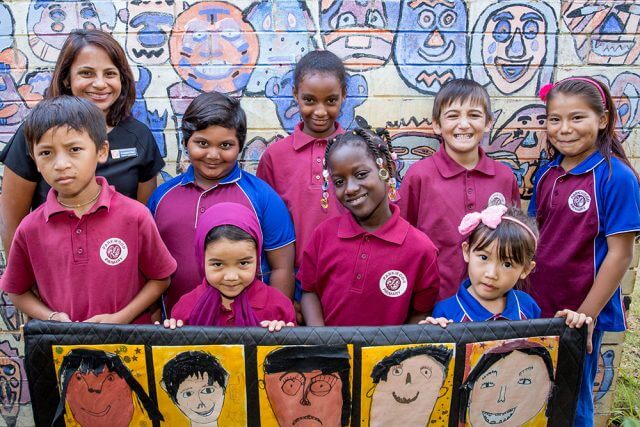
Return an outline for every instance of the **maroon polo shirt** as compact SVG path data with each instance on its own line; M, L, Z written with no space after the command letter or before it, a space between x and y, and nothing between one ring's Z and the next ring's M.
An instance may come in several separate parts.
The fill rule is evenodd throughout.
M268 320L279 320L296 323L296 318L294 309L291 300L278 290L269 286L257 279L249 288L243 291L248 293L249 303L259 321ZM210 285L207 283L202 283L190 292L182 296L174 306L171 313L172 318L184 320L186 325L194 306ZM231 303L231 310L226 309L220 303L220 308L227 326L235 326L235 319L233 311L234 303ZM206 325L194 325L197 326L208 326Z
M338 216L344 211L340 204L335 197L334 191L329 190L329 205L327 210L321 207L323 175L322 174L325 151L327 140L345 132L337 121L335 133L326 138L318 139L303 132L304 123L302 121L295 129L293 134L268 146L261 158L256 172L257 176L267 182L282 198L291 214L294 223L296 238L296 267L299 267L303 251L315 227L326 219Z
M151 214L144 205L118 193L101 177L97 177L97 182L103 187L100 196L90 210L78 218L73 211L58 204L55 190L50 190L45 203L25 217L17 229L12 245L6 270L1 280L0 288L8 293L23 294L36 286L41 299L51 310L67 313L73 321L82 321L98 314L115 313L131 302L150 279L163 279L168 277L176 270L176 263L161 239ZM144 312L132 323L151 323L150 312Z
M399 208L391 204L392 217L383 225L373 232L367 232L356 222L350 212L328 220L317 227L304 251L298 276L304 291L316 293L321 301L326 326L379 326L404 324L412 307L419 312L431 312L438 294L439 278L437 263L437 249L426 235L412 226L400 216Z
M461 244L465 239L457 230L461 220L468 213L482 210L490 204L498 203L520 207L520 198L516 180L510 168L490 158L479 148L480 160L474 169L468 170L453 160L442 146L433 156L416 162L409 168L400 188L401 197L398 202L403 216L410 223L428 235L439 250L438 263L441 280L439 300L447 298L456 293L462 280L467 276L467 269L462 255Z

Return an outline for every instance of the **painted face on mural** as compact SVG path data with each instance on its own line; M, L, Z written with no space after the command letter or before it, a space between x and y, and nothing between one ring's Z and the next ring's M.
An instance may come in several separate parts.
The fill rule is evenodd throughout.
M544 63L544 59L547 52L546 40L547 26L546 21L539 11L524 5L515 5L502 8L490 16L485 25L482 43L482 53L486 71L490 79L502 93L511 93L522 88L533 79L538 71L538 66Z
M504 427L519 426L535 417L545 406L552 386L546 367L542 358L536 355L527 354L519 351L515 351L495 363L477 379L471 392L470 397L468 420L472 426L499 426Z
M376 386L373 394L370 418L372 426L388 426L400 423L404 426L425 426L429 423L429 419L438 397L445 378L444 366L428 355L418 355L406 359L399 364L391 367L388 372L386 380L381 380Z
M607 0L576 0L562 2L562 16L564 21L574 38L576 52L582 61L594 65L634 64L640 54L640 39L637 35L640 28L640 8L636 0L622 0L614 2Z
M0 62L0 142L8 142L11 138L19 126L26 115L28 110L20 95L16 84L8 66L4 63Z
M531 197L533 188L532 179L542 162L549 158L547 151L546 122L546 110L544 105L529 105L518 110L497 130L490 143L484 147L491 157L509 165L516 175L522 196L527 198Z
M329 0L319 0L322 37L326 48L342 59L347 69L356 70L367 70L377 68L385 64L391 55L393 35L398 23L399 7L398 0L388 1L377 0L359 1Z
M285 2L257 2L245 12L245 19L254 26L260 42L260 51L259 60L261 66L255 69L247 86L247 91L256 94L264 92L267 81L274 76L280 77L289 71L298 61L306 53L315 49L315 43L313 39L315 27L308 8L304 2L298 1L287 1Z
M189 86L202 92L215 91L226 93L237 93L245 88L258 57L258 40L251 25L243 21L241 11L233 5L223 2L201 2L193 5L183 12L176 20L170 41L170 56L172 64L180 76Z
M208 424L214 422L219 418L224 402L224 388L215 382L210 384L208 373L205 372L201 375L193 375L184 380L180 385L176 394L176 404L183 414L193 422L197 424Z
M113 28L115 24L115 9L111 1L103 2L59 0L55 1L45 0L32 0L27 17L27 26L29 33L29 44L34 54L41 59L51 62L55 62L62 46L68 34L76 29L92 30L96 29L105 31Z
M13 359L0 350L0 413L4 419L17 416L20 406L21 390L21 366Z
M154 1L150 0L132 0L127 3L127 8L119 11L119 18L127 25L126 40L126 50L129 57L134 62L148 65L165 63L169 57L168 40L174 21L174 12L175 0Z
M293 371L268 374L264 376L265 387L271 406L280 426L340 426L343 401L342 392L342 381L337 372L324 374L319 369L308 372L297 372Z
M595 76L599 80L605 83L610 89L613 100L618 113L621 126L621 136L626 139L634 128L640 123L640 76L630 72L623 72L615 77L611 85L607 78L602 76Z
M132 418L134 410L132 392L125 380L105 367L104 370L97 375L91 372L84 374L78 371L74 373L68 384L66 399L75 420L82 426L97 426L112 427L118 425L128 425Z
M5 4L0 2L0 51L13 45L14 20L9 7Z
M394 58L401 76L407 85L423 93L434 94L438 92L443 84L451 79L464 77L466 68L467 22L467 12L465 2L461 0L410 0L403 3L400 20L394 46Z

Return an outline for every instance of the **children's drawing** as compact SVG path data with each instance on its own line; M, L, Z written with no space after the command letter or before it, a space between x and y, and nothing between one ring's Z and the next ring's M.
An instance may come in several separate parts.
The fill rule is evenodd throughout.
M247 425L244 359L244 346L234 345L209 345L207 346L181 346L153 347L154 373L159 406L162 410L164 421L163 425L172 426L177 425L206 426L213 427L220 426Z
M15 21L11 12L10 8L4 2L0 1L0 51L12 46L14 42L13 33L14 33Z
M378 426L401 425L407 427L422 427L446 422L450 409L453 374L453 359L455 348L453 344L443 345L423 345L370 347L362 349L362 382L361 413L363 425Z
M640 11L636 0L568 0L562 2L562 18L573 36L575 49L578 56L583 63L598 65L634 65L640 53L640 39L638 35L640 28Z
M167 149L165 139L164 132L167 122L168 112L165 110L161 116L157 110L152 111L148 109L146 100L144 96L151 82L151 73L146 67L140 66L136 66L139 76L136 82L136 98L131 113L133 117L145 124L149 127L162 157L166 157L167 153Z
M92 427L105 427L139 425L144 422L159 421L162 417L155 402L149 397L146 376L146 364L143 345L111 345L95 346L54 346L53 351L60 396L60 402L56 412L55 421L64 415L65 424Z
M617 110L619 118L619 133L623 140L627 139L630 135L632 130L640 123L640 75L630 72L625 71L615 77L611 82L604 76L598 75L594 77L604 83L609 88Z
M545 3L541 2L524 3L519 0L509 0L494 3L483 11L476 22L472 35L470 54L470 62L473 79L484 85L493 84L501 94L511 94L519 91L526 87L532 88L536 94L541 86L550 82L556 61L558 32L556 15L554 9Z
M411 164L422 159L433 155L439 148L441 143L439 136L433 132L431 121L425 118L421 119L412 116L408 120L389 121L385 124L389 131L394 151L398 157L396 161L397 171L400 177L400 183Z
M350 380L352 359L348 345L337 345L333 346L286 346L274 350L267 347L258 347L258 357L259 371L263 372L263 389L260 394L260 404L261 420L265 422L274 416L280 426L306 425L339 426L347 426L349 421L351 399Z
M537 426L546 425L550 402L554 389L555 367L557 363L559 337L534 337L534 338L467 344L467 352L464 381L460 390L460 412L461 422L473 426Z
M408 86L424 94L436 94L444 83L455 78L464 78L466 69L467 32L467 10L464 0L403 0L398 30L395 36L393 51L395 64L401 77Z
M174 23L174 14L176 5L174 0L131 0L126 3L126 7L119 11L118 16L122 22L126 24L126 31L125 48L130 59L135 63L147 65L158 65L166 62L169 57L168 41L170 32Z
M601 400L610 390L614 380L615 374L615 369L614 365L615 353L613 349L609 349L600 353L599 357L596 377L594 383L594 401Z
M14 427L17 425L17 421L21 407L30 401L29 392L23 359L19 356L18 351L7 340L0 342L0 415L7 426Z

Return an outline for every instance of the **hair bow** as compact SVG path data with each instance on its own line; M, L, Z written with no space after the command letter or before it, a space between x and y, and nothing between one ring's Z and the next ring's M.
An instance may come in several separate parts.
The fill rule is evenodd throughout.
M541 87L539 91L539 97L543 102L547 102L547 97L550 91L553 89L554 85L552 82Z
M503 215L507 212L508 208L503 205L494 205L488 207L481 212L473 212L465 215L458 227L459 234L466 235L472 232L481 222L489 228L494 229L501 223Z

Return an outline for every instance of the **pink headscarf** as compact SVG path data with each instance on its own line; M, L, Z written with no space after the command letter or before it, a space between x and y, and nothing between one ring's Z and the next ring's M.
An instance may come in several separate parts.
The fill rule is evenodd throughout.
M207 235L213 228L224 225L236 226L250 235L256 243L257 255L257 274L260 268L260 257L262 249L262 234L259 222L253 211L246 207L237 203L220 203L211 207L199 217L195 238L195 253L200 274L203 278L203 284L206 285L206 290L194 305L188 320L189 325L214 326L222 326L222 320L220 314L222 302L219 291L207 283L204 271L204 264L205 240ZM255 278L253 282L242 291L235 299L233 304L236 326L259 326L259 322L249 303L247 290L259 279Z

